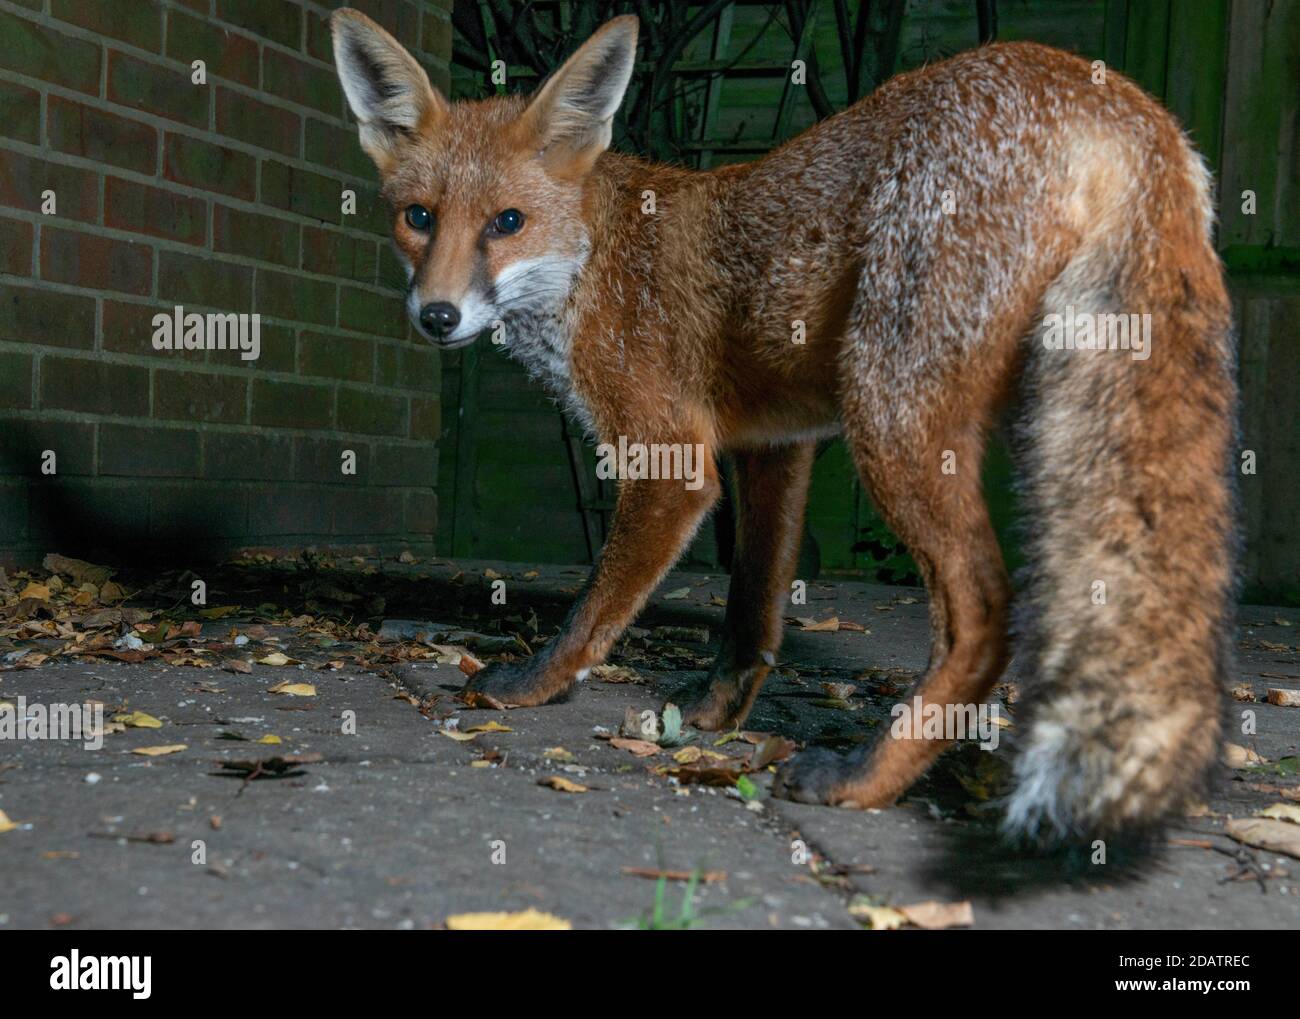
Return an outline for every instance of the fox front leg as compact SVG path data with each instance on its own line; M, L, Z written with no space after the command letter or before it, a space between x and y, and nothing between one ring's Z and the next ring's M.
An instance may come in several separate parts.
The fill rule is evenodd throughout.
M511 706L536 706L565 698L575 684L600 663L678 557L721 492L712 452L704 446L703 471L695 485L680 479L642 479L621 481L611 530L588 584L556 637L532 658L517 662L493 664L473 675L464 691L483 693Z

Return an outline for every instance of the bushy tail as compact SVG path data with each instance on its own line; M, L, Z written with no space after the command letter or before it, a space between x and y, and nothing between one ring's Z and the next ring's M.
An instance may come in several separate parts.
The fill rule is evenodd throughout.
M1143 225L1153 240L1080 252L1049 290L1043 311L1050 313L1150 315L1148 357L1141 350L1048 350L1036 335L1024 372L1025 412L1018 436L1031 567L1017 626L1024 712L1006 825L1016 835L1050 839L1141 830L1194 800L1220 751L1225 679L1229 672L1236 532L1232 453L1236 434L1235 354L1220 267L1194 214L1199 195L1187 196L1179 210L1177 193Z

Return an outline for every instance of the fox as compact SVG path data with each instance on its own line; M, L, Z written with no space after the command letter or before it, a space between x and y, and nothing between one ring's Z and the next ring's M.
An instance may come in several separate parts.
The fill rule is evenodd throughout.
M718 457L730 457L737 529L719 653L709 672L672 696L687 724L713 731L743 724L778 656L817 442L841 436L875 508L911 553L928 594L930 661L906 699L924 708L983 703L1015 654L1019 689L1016 748L1002 822L1008 836L1042 842L1153 831L1203 793L1218 756L1225 707L1235 582L1236 346L1221 263L1213 246L1212 182L1204 162L1171 114L1128 78L1063 51L1030 42L992 43L890 78L869 95L753 161L698 171L610 150L614 119L633 73L639 24L631 14L607 21L531 93L451 102L396 39L361 13L341 8L330 19L337 75L392 217L393 243L407 273L406 309L419 338L449 351L490 330L594 440L699 449L704 467L693 488L669 477L621 477L608 538L558 634L530 658L492 663L469 678L464 691L510 707L561 702L603 661L722 495ZM847 755L810 747L783 764L772 782L775 797L859 809L893 805L953 740L881 736ZM1014 591L982 494L980 468L989 434L1005 421L1011 426L1029 564ZM1062 342L1045 323L1112 322ZM1145 329L1117 344L1113 322L1140 316Z

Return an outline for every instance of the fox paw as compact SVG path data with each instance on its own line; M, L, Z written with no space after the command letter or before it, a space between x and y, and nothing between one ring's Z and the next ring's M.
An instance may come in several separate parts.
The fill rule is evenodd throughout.
M843 790L860 772L861 766L852 755L842 755L824 748L811 748L800 753L777 771L770 793L775 797L804 803L849 806L859 806L843 794Z
M744 719L743 704L744 694L734 682L706 680L681 687L669 697L667 701L680 705L683 723L704 731L715 731L738 726Z
M475 693L488 702L486 706L495 707L494 701L502 707L524 707L537 706L561 699L569 692L572 684L562 685L551 682L545 673L532 665L532 660L492 663L472 675L461 691L462 700Z

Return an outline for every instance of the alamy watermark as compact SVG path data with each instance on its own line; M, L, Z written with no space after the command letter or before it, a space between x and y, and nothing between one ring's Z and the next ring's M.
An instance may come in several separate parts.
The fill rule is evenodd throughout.
M11 740L63 740L82 741L84 749L95 750L102 748L104 733L104 707L102 703L45 704L28 702L25 696L19 695L15 702L0 703L0 742Z
M991 751L997 748L999 741L1000 706L996 704L973 703L959 704L925 703L920 695L915 695L910 702L897 702L891 710L892 721L889 734L895 739L953 740L976 739L981 749Z
M183 306L175 305L171 314L157 313L152 320L153 329L152 344L155 350L164 351L189 350L239 350L241 360L256 360L260 355L260 315L241 313L186 313Z
M1074 305L1067 305L1065 316L1055 312L1044 317L1042 339L1044 348L1051 350L1129 350L1133 360L1145 361L1151 354L1151 317L1149 313L1135 314L1076 312Z
M597 462L596 469L597 477L602 480L683 480L687 490L697 491L703 487L706 457L703 444L657 443L629 443L626 436L619 436L617 443L601 443L596 448Z

